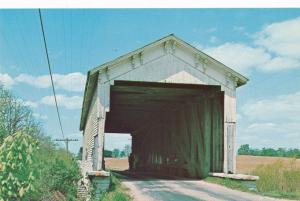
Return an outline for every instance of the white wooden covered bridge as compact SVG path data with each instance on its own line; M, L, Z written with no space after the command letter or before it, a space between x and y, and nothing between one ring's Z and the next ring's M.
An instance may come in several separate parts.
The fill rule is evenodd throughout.
M236 88L245 84L249 80L240 74L197 49L172 34L118 58L93 69L88 72L81 117L80 128L83 132L83 152L82 165L84 174L94 170L101 170L105 167L103 161L104 133L130 133L132 137L132 153L135 159L133 170L159 171L160 173L198 178L203 178L210 172L216 172L235 173L236 165L235 149L236 133Z

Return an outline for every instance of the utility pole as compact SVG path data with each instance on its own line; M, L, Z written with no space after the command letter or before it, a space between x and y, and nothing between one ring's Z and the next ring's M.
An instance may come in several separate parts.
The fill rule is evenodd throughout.
M69 147L68 146L69 142L74 141L78 141L78 139L75 139L66 138L62 139L55 139L55 141L62 141L66 143L66 150L69 151Z

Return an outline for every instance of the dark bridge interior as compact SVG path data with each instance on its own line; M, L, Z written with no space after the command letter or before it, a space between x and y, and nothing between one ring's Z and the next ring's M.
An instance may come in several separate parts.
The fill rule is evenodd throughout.
M210 85L178 84L150 82L116 81L110 88L110 112L106 113L105 132L110 133L131 133L132 137L132 155L130 158L130 171L145 171L154 172L166 175L181 176L195 178L202 178L207 176L209 172L223 172L223 153L224 131L223 127L224 105L224 92L222 92L220 86Z

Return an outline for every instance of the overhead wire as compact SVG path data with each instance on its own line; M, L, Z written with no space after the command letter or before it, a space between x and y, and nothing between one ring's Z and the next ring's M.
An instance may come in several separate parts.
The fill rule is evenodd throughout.
M43 38L44 46L46 54L47 61L49 73L51 81L53 94L54 96L55 103L58 119L60 127L61 133L64 140L65 138L62 125L60 114L57 101L55 87L54 88L54 83L52 73L50 62L48 51L46 40L46 38L44 28L42 17L41 11L42 10L38 9L39 13L40 22Z

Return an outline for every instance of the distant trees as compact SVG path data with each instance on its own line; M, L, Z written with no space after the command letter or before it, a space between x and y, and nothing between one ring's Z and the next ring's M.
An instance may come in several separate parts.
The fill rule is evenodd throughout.
M129 157L129 156L131 152L131 146L127 144L127 145L124 146L123 150L121 150L117 148L116 148L112 151L108 150L104 150L104 157L111 157L115 158L124 157Z
M291 157L300 158L300 150L298 149L290 149L280 148L276 149L270 148L263 148L261 149L251 148L248 143L243 145L242 144L238 150L238 155L244 155L263 156L267 156L286 157Z
M108 150L104 150L104 157L112 157L113 156L112 151Z
M112 157L117 158L120 156L120 150L116 148L112 151Z
M127 144L126 146L125 144L124 151L123 149L125 156L129 156L131 152L131 146Z
M243 146L242 144L238 150L238 154L241 155L250 155L250 148L249 144L244 144Z

